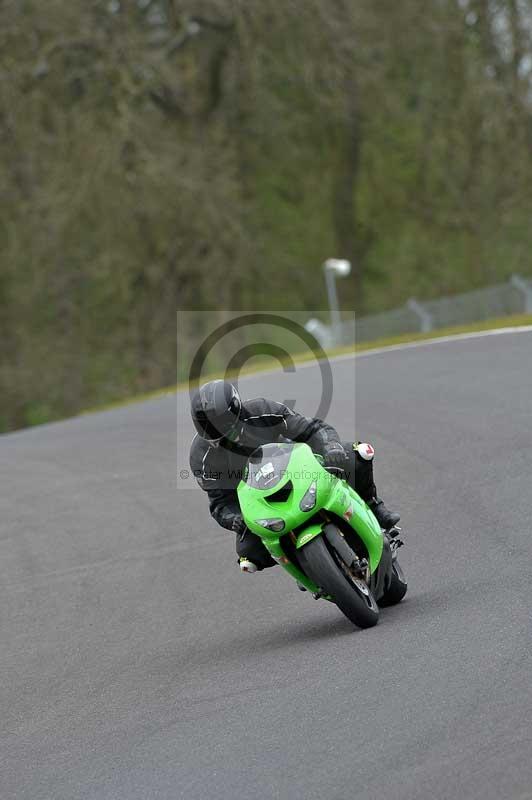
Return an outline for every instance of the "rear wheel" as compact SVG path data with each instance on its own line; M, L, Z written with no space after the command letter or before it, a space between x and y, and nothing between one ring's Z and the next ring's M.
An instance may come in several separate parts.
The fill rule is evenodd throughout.
M407 581L397 560L394 560L392 566L392 573L389 587L384 593L379 601L379 605L383 607L395 605L401 601L407 592Z
M329 595L341 611L356 625L361 628L368 628L377 624L379 617L379 608L372 593L364 581L352 574L348 565L344 563L337 552L329 549L322 534L314 538L298 551L298 557L307 575L324 593Z

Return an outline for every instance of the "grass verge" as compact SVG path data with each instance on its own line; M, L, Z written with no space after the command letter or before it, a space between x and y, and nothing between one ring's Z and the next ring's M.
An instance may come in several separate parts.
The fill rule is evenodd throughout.
M340 355L353 354L415 342L435 340L449 336L467 333L473 333L510 327L523 327L532 325L532 314L522 314L493 319L475 323L438 329L429 333L411 333L398 336L381 338L370 342L365 342L355 346L351 345L335 348L327 352L327 356L331 358ZM96 413L174 394L178 391L188 389L188 384L184 382L154 391L115 401L82 411L81 415ZM263 362L259 361L254 365L242 370L239 374L243 376L271 370L273 361L265 358ZM314 358L310 352L294 356L294 363L304 363ZM205 380L223 377L220 372L205 376Z

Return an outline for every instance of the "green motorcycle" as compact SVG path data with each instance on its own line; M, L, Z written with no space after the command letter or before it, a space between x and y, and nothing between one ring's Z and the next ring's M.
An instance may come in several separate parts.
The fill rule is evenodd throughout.
M296 580L299 586L319 598L330 600L358 627L367 628L377 624L379 617L379 608L399 603L407 592L407 584L397 559L397 549L402 543L396 536L398 531L383 532L369 507L344 480L329 473L323 466L322 459L304 443L272 443L259 448L250 456L244 476L237 489L239 501L245 522L251 531L259 536L272 557Z

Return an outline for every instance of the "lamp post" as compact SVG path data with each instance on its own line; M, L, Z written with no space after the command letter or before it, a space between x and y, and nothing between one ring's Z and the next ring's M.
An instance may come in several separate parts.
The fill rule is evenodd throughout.
M323 267L327 289L331 326L335 343L340 343L341 335L341 318L336 285L336 277L347 277L351 271L351 264L348 260L344 259L329 258L324 262Z

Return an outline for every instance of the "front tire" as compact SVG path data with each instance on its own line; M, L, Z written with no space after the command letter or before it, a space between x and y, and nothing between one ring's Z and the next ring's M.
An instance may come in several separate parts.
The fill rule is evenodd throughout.
M302 547L298 552L298 556L306 574L324 593L329 595L338 607L350 621L361 628L368 628L377 624L379 617L379 608L372 593L363 581L352 576L347 565L342 562L338 553L330 551L322 535L316 537Z

